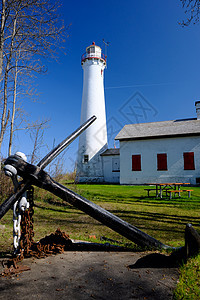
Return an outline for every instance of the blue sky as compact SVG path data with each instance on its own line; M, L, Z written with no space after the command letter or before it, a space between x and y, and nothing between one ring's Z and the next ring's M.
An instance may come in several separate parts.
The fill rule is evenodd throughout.
M111 132L109 136L109 146L113 147L114 134L118 132L126 123L149 122L196 117L194 102L200 99L200 77L199 73L200 67L200 24L183 28L177 23L184 18L184 11L181 6L181 1L177 0L160 1L156 0L128 0L122 1L104 0L93 2L87 0L83 1L74 1L62 0L63 4L61 12L66 25L70 24L69 35L65 45L66 49L66 56L62 52L59 57L59 63L53 62L47 62L48 68L48 73L37 78L36 82L40 97L37 103L25 102L24 107L31 115L32 120L45 117L51 119L50 128L45 131L44 142L51 148L55 138L57 144L78 127L80 123L80 119L83 76L80 59L85 50L93 41L105 50L103 39L110 42L107 52L108 58L105 73L105 92L108 127ZM66 170L70 172L73 168L77 149L77 142L74 142L67 151L65 159ZM31 148L31 142L25 141L24 132L16 137L16 145L13 151L17 150L29 153ZM145 105L146 109L145 113L134 108L136 116L126 109L137 107L136 103ZM46 150L40 154L45 154Z

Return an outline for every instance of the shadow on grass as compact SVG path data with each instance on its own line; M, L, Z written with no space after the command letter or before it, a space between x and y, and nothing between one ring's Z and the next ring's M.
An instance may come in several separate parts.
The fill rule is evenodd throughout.
M129 223L131 219L137 220L138 219L139 221L142 220L150 222L148 221L153 221L161 223L167 223L171 224L184 225L189 222L190 223L191 223L195 226L200 226L200 221L199 217L185 216L172 215L160 213L144 212L128 211L124 212L120 210L112 210L112 213L116 215L120 216L123 218L129 219Z
M200 208L200 203L199 199L179 198L175 198L171 199L167 198L158 199L154 197L134 196L130 198L126 199L128 198L122 196L118 197L116 194L116 197L112 198L107 197L90 197L84 196L87 198L91 201L97 204L99 203L97 202L104 203L118 204L127 205L142 205L154 207L165 206L173 208L188 209L186 210L191 209Z
M33 205L37 208L39 208L45 210L53 211L58 212L67 213L71 214L72 213L71 211L61 210L63 209L58 209L51 207L46 207L36 204ZM81 210L80 212L75 208L76 207L66 205L66 207L65 205L66 209L77 210L75 213L78 214L82 214Z
M81 251L89 252L87 251L97 252L95 251L102 252L141 252L145 250L141 248L136 245L135 246L134 248L125 247L121 246L113 245L109 243L102 244L98 243L84 242L75 242L77 243L73 243L72 246L71 246L64 251Z
M58 226L62 226L79 225L86 225L87 227L91 225L92 226L103 226L103 224L97 221L94 223L92 220L91 222L87 219L86 221L78 220L65 219L61 219L57 217L58 218L52 218L52 216L46 217L48 216L43 216L45 217L41 217L37 218L36 222L34 223L39 224L44 224L44 222L45 220L46 224L50 224L48 225L56 224ZM78 227L77 230L78 232Z
M184 216L172 215L160 213L144 212L128 211L124 212L120 210L110 210L110 212L131 224L141 229L148 230L167 232L171 232L182 233L187 223L192 223L196 227L200 228L200 220L198 217ZM65 224L90 225L101 226L102 224L83 212L78 210L74 212L76 214L76 218L72 217L63 220L60 216L53 215L55 216L45 214L37 217L37 222L55 222L61 226ZM71 214L71 212L66 211L53 208L46 208L38 205L35 207L49 211L56 212L66 213L66 215ZM82 217L86 217L86 219ZM81 218L80 220L79 215ZM160 225L163 224L163 226Z

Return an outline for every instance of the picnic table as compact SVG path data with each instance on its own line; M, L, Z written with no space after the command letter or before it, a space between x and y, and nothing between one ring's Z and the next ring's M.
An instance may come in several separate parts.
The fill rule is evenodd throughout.
M166 192L166 196L168 192L171 200L172 194L172 193L176 194L177 192L179 197L180 197L180 193L183 192L183 191L182 189L181 191L181 186L184 185L188 185L191 183L148 183L149 186L155 186L155 188L149 188L145 189L148 193L148 198L150 195L150 191L156 191L156 198L160 197L161 199L163 195L163 192ZM184 190L185 191L187 191L190 198L190 194L192 190Z

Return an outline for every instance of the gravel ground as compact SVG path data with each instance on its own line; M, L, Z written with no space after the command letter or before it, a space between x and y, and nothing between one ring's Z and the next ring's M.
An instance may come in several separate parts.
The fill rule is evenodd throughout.
M29 300L34 299L60 299L76 300L95 299L123 300L130 299L152 299L167 300L173 298L173 289L175 288L178 278L178 269L169 263L168 257L157 253L143 252L138 253L132 252L80 251L67 251L62 254L48 257L44 259L36 259L34 258L24 259L21 265L30 267L30 270L8 277L0 277L0 299L18 300L25 299Z

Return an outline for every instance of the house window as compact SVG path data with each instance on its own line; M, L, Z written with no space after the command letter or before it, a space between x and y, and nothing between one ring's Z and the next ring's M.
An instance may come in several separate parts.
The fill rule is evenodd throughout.
M184 162L184 170L195 170L194 156L194 152L185 152L184 154L183 152Z
M89 155L84 155L83 163L84 161L84 163L88 163L89 159Z
M132 171L141 171L141 155L132 155Z
M197 177L196 180L196 184L200 184L200 177Z
M157 154L157 170L160 171L166 171L167 169L167 154L165 153L161 153L163 154Z

